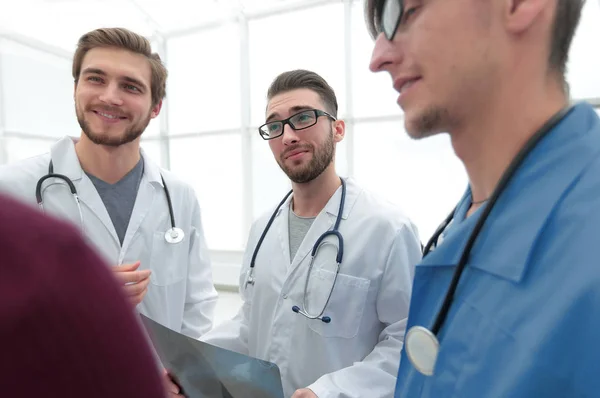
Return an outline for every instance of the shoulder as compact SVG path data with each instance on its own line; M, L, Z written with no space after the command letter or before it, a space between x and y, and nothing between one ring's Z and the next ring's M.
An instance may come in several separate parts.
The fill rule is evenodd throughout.
M158 166L159 165L154 164L158 169L169 191L173 195L180 195L187 200L193 199L195 201L197 200L197 196L195 190L192 185L181 178L171 171Z
M399 206L385 199L379 195L361 186L349 178L348 183L357 193L356 201L349 215L353 219L357 222L366 225L372 225L380 228L387 229L389 233L396 234L400 231L409 231L415 235L418 235L417 227L405 211Z
M0 238L1 244L11 248L16 251L22 248L22 254L33 253L31 247L43 247L51 249L68 246L79 241L79 232L70 225L64 222L50 216L42 215L37 211L14 198L0 195Z
M289 203L289 196L284 203L278 211L278 206L282 201L284 196L288 194L289 190L281 193L280 197L278 197L276 202L273 202L271 206L257 217L253 220L250 233L251 235L257 231L261 231L265 229L270 219L277 210L280 216L283 210L288 211L289 209L286 203Z
M40 155L8 164L0 165L0 192L8 195L15 196L21 199L26 199L35 200L35 187L38 180L48 172L50 157L49 153Z
M48 172L50 157L50 152L6 164L0 165L0 181L9 180L16 180L20 178L35 175L36 177L42 172Z

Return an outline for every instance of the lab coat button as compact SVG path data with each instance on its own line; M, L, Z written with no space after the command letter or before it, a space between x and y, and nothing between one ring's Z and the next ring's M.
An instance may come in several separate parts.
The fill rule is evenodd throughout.
M287 294L283 294L283 299L287 299L288 297L288 295Z

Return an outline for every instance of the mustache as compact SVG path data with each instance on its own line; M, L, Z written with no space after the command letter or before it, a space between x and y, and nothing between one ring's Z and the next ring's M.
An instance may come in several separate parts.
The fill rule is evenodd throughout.
M293 147L291 147L286 150L281 154L281 158L284 159L288 156L289 153L300 150L303 151L312 151L314 146L306 144L304 145L297 145Z
M91 111L93 110L100 111L108 113L113 114L119 117L129 117L129 115L123 112L120 108L116 107L112 107L107 105L92 105L88 106L87 111Z

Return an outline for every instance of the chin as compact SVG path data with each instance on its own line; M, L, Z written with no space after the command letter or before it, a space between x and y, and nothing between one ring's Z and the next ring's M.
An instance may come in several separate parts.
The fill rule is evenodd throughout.
M443 127L448 119L448 114L447 109L440 107L430 107L425 109L415 110L405 113L405 118L404 122L406 131L409 136L414 139L421 139L435 135L445 131Z

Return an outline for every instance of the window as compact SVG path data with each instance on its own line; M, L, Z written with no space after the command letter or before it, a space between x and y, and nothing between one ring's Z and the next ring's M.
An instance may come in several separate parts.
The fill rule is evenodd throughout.
M253 126L264 123L267 91L272 81L281 73L293 69L308 69L320 74L333 88L337 96L340 116L345 113L344 39L344 15L342 3L316 7L290 13L249 21L251 104L251 118Z
M240 110L240 44L237 27L232 23L187 36L169 39L167 59L169 71L169 79L167 87L167 96L169 100L169 134L177 134L237 128L241 125Z
M255 128L256 133L252 135L251 143L252 147L252 168L253 210L253 221L258 218L266 212L271 211L291 188L291 185L288 178L278 165L270 149L269 143L261 138Z
M48 139L50 140L42 139L24 138L10 137L8 136L3 138L4 148L6 151L7 159L7 163L11 163L22 160L49 152L52 146L57 140Z
M142 139L140 143L141 147L148 158L153 162L161 166L164 164L162 160L161 151L161 146L162 144L160 140L146 140Z
M403 113L396 102L398 94L393 87L391 78L387 72L372 73L369 69L369 64L374 46L374 42L369 35L364 18L363 2L354 2L352 6L352 18L351 22L352 30L352 47L351 51L352 57L353 112L355 117L366 117L388 115L398 115Z
M14 132L34 134L39 136L60 137L70 134L77 134L80 130L74 113L73 92L74 87L71 72L71 64L69 60L34 50L7 40L1 40L0 45L0 52L2 56L0 60L1 82L3 105L4 129L9 132Z
M598 72L600 69L600 57L595 55L598 41L600 38L600 6L598 0L586 2L583 9L580 23L571 47L568 65L567 79L570 84L571 96L576 99L595 98L600 98L600 76Z
M178 176L192 185L197 195L201 208L203 224L209 248L213 250L240 250L247 237L242 235L242 209L244 201L242 178L242 169L241 158L242 150L240 133L228 134L210 135L187 138L171 138L170 146L171 170Z
M467 187L467 179L462 164L454 154L447 135L440 135L417 141L407 137L402 121L394 122L366 123L355 125L355 175L358 182L366 188L380 195L384 198L400 206L418 227L421 239L424 243L429 238L439 224L455 206Z

